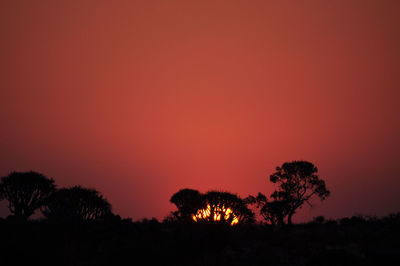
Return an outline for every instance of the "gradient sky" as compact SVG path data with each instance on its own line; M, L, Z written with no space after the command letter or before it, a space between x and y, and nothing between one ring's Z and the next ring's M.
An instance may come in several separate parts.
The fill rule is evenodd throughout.
M269 195L273 189L268 176L285 161L308 160L315 164L331 192L331 198L311 208L306 207L295 217L295 221L304 221L318 215L335 218L358 214L383 215L400 210L400 47L400 1L365 0L319 1L98 1L26 1L2 0L0 7L0 177L12 171L37 171L55 179L59 187L79 184L100 190L113 206L114 213L135 219L156 217L161 219L175 208L168 200L174 192L186 187L198 189L202 192L213 189L226 190L244 196L261 192ZM4 218L8 213L3 202L0 213Z

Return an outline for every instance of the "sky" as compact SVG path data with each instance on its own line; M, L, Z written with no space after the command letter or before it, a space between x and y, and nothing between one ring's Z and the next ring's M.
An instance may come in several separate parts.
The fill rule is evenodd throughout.
M297 159L314 162L332 195L324 202L315 201L312 208L306 206L293 217L295 222L307 221L318 215L335 218L360 214L381 216L400 211L400 153L400 1L393 0L281 1L272 0L232 1L105 1L3 0L0 4L0 175L5 177L12 171L36 171L54 179L59 188L80 185L100 190L113 207L114 212L134 220L154 217L161 219L176 208L168 201L172 194L183 188L192 188L204 192L215 189L236 193L243 197L260 192L269 195L275 189L269 178L277 166ZM4 201L0 207L0 218L9 214Z

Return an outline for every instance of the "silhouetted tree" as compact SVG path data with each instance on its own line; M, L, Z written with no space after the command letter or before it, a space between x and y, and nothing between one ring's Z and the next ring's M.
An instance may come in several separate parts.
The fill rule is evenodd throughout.
M45 207L43 208L42 213L49 219L61 221L84 221L102 219L111 214L111 206L105 198L96 190L87 188L83 188L79 186L76 186L71 188L65 188L59 189L55 192L47 199Z
M176 205L178 211L172 213L177 219L182 220L187 220L185 221L191 220L191 216L202 206L202 195L199 191L191 189L185 188L187 189L182 189L176 193L171 197L170 202Z
M313 196L317 196L320 200L324 200L328 197L330 193L327 189L324 180L321 180L318 175L318 169L312 163L305 161L285 162L281 167L276 167L276 172L270 175L270 181L278 185L278 187L271 196L275 201L280 202L280 203L275 204L277 209L281 208L283 204L287 210L285 214L288 218L287 220L288 224L292 224L292 217L295 213L297 209L302 207L305 202L311 205L310 201Z
M210 209L211 213L208 220L213 221L214 214L224 216L225 214L223 210L229 208L234 215L230 215L227 220L221 218L221 222L231 224L235 216L237 218L239 223L250 223L254 222L254 213L247 206L247 202L236 195L228 192L213 191L209 191L204 195L203 200L203 208L206 208L207 205L210 205Z
M268 202L261 208L260 212L263 216L266 221L268 222L268 221L273 225L280 225L280 226L284 224L284 217L287 216L288 210L288 206L286 202L281 200L273 200L275 201Z
M268 201L267 197L264 194L260 193L256 197L249 195L245 200L249 203L247 204L255 205L260 211L261 216L266 220L266 222L272 225L284 225L284 217L287 216L288 210L288 205L283 201L276 200L272 201Z
M228 192L210 191L205 194L202 194L196 190L190 189L182 189L173 195L170 200L173 203L177 206L178 210L177 212L172 212L173 216L169 216L167 220L173 220L172 218L174 215L177 219L187 221L193 221L193 216L199 212L206 211L208 216L200 218L202 222L216 222L214 215L219 218L218 222L222 223L231 224L235 217L239 223L249 223L254 221L254 213L246 206L246 202L236 195ZM225 213L229 207L230 213Z
M0 185L0 199L6 199L8 202L8 207L10 211L15 217L17 219L26 220L38 209L42 206L45 200L55 189L54 180L50 179L39 173L31 171L29 172L13 172L6 176L1 178Z

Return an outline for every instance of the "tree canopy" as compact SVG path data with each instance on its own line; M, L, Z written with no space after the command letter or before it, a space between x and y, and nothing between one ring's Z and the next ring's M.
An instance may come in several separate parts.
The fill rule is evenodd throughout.
M288 213L288 205L282 200L267 201L269 200L263 193L259 193L256 197L249 195L245 200L249 203L247 204L256 205L257 209L259 209L260 214L268 224L269 223L272 225L284 225L284 218Z
M111 206L105 198L97 191L93 189L85 188L78 186L70 188L62 188L53 193L46 201L45 207L42 211L45 216L49 219L63 221L87 221L100 219L111 213Z
M254 221L254 213L246 206L246 202L238 196L229 192L211 191L204 194L199 193L197 190L189 189L183 189L175 193L171 198L171 202L177 206L178 210L175 215L178 219L186 221L193 221L213 223L218 222L232 225L240 222L243 223L249 223Z
M1 178L0 185L0 199L6 199L8 202L8 207L11 213L18 219L26 220L38 209L43 205L46 199L55 189L54 180L48 178L42 174L31 171L29 172L13 172L6 176Z
M170 200L171 203L175 204L178 210L177 212L174 212L174 216L179 219L181 220L185 220L187 221L192 219L191 216L202 206L203 196L199 191L191 189L186 188L180 190L173 195Z
M311 205L311 198L318 197L321 201L326 199L330 195L330 191L326 187L325 181L319 178L318 174L318 170L316 166L310 162L306 161L293 161L284 163L281 167L276 167L276 172L270 175L270 181L277 185L277 189L273 192L271 196L275 201L280 203L275 204L274 208L283 210L282 214L287 217L287 223L292 224L292 217L296 212L297 209L302 207L305 202Z

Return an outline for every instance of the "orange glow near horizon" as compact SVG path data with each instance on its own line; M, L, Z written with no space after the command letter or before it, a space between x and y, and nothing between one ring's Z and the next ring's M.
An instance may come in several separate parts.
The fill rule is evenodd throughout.
M207 207L203 209L199 209L196 214L192 215L192 219L196 222L203 220L207 221L220 222L222 216L222 221L230 221L231 226L235 225L239 223L239 219L238 218L234 213L231 208L227 207L223 206L225 205L219 206L213 205L212 208L210 204L207 204Z

